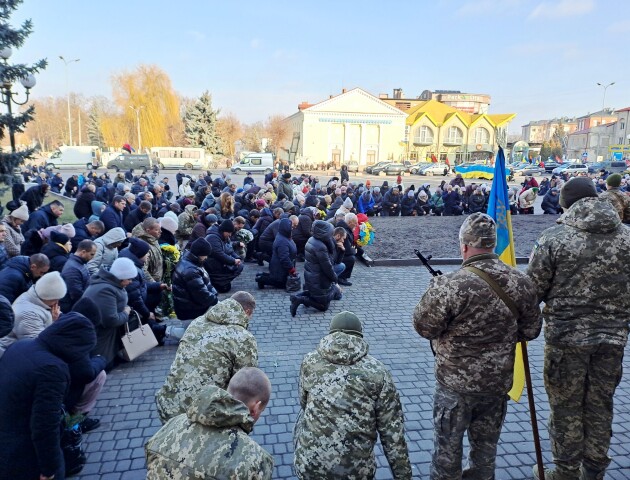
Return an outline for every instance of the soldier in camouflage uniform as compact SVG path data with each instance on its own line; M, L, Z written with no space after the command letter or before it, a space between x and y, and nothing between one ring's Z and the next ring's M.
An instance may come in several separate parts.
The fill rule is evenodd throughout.
M566 210L559 224L544 231L536 242L527 272L536 284L539 300L544 301L545 339L544 380L551 407L548 426L555 469L545 471L545 480L602 480L610 460L607 454L612 434L613 396L622 375L622 360L627 339L630 316L630 229L622 224L618 214L610 203L597 198L597 194L591 179L577 177L566 183L560 192L560 204Z
M271 386L265 374L257 368L245 367L235 374L226 390L211 385L195 395L185 414L176 416L160 429L145 445L148 480L180 479L228 479L267 480L272 478L273 457L248 436L267 404L271 391Z
M420 335L432 341L435 351L435 368L436 382L433 413L434 419L434 447L430 478L436 480L474 479L479 480L494 479L496 452L507 404L507 393L512 385L516 342L523 340L531 340L539 335L541 327L540 311L532 281L524 274L505 264L493 253L496 242L496 225L491 217L482 213L474 213L463 222L459 235L460 247L464 261L460 270L433 278L427 290L416 307L413 316L414 327ZM486 281L471 269L480 269L492 278L518 307L518 318ZM462 474L462 440L467 431L470 445L469 466Z
M606 181L608 189L600 194L600 198L609 201L614 206L618 213L622 222L627 224L630 223L630 196L620 190L620 188L622 178L620 174L611 174Z
M247 292L240 291L211 308L205 315L193 320L181 339L176 355L164 384L156 394L157 409L162 422L186 412L195 394L211 384L225 389L234 373L243 367L256 366L258 362L257 345L254 336L247 330L249 321L255 309L255 298Z
M412 474L404 432L404 419L398 394L390 373L382 363L368 354L368 346L363 337L361 321L352 312L341 312L331 320L330 334L324 337L316 350L306 355L301 366L299 385L301 411L296 422L294 433L296 475L302 480L340 479L347 480L372 479L377 471L373 450L378 434L395 479L412 479Z

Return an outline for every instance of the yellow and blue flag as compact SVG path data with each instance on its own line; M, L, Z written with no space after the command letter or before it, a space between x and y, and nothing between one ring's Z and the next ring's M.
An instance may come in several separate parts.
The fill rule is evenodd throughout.
M509 207L508 185L506 180L505 157L503 149L500 146L495 163L495 168L492 186L490 194L487 213L494 219L497 225L497 243L494 251L505 264L516 267L516 261L511 219L511 215ZM520 341L516 347L516 351L514 367L514 378L512 388L508 393L510 397L514 402L519 400L525 385L525 376L523 359Z

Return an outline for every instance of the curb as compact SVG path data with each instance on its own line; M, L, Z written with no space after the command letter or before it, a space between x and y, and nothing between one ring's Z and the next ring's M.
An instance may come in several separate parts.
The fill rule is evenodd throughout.
M410 258L408 259L389 259L373 260L372 265L370 266L379 267L391 267L414 266L423 266L419 259L415 258ZM429 261L431 265L461 265L463 259L459 258L450 258L447 257L443 258L433 258ZM529 257L516 257L516 261L517 265L526 264L529 262Z

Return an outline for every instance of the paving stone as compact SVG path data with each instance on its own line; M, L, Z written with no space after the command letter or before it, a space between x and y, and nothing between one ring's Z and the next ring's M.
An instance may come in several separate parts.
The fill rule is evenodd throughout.
M330 310L324 313L300 307L295 318L290 317L288 293L274 289L257 290L253 276L264 269L248 263L242 276L233 283L235 291L240 289L253 292L258 304L249 327L257 340L261 367L271 379L273 390L268 407L255 427L252 437L273 455L275 463L273 479L294 479L292 430L299 410L298 379L301 360L306 353L314 349L326 333L331 317L342 310L353 310L363 319L365 338L370 345L370 352L390 368L400 393L406 418L406 431L415 478L428 478L433 443L432 420L432 399L434 387L433 358L428 343L416 334L411 324L412 311L429 280L428 272L416 267L366 267L357 264L352 277L353 287L344 288L344 298L331 304ZM83 436L89 462L80 476L73 477L82 480L137 480L145 478L144 443L162 426L155 410L155 393L161 386L178 347L169 340L166 346L154 349L130 364L122 365L110 373L102 393L91 415L102 420L98 431ZM530 479L535 457L526 394L519 403L510 402L498 451L496 478L503 479ZM630 378L626 374L618 388L615 400L615 420L610 455L613 459L606 478L627 480L630 476ZM543 342L541 338L529 343L529 354L541 440L546 463L551 464L547 427L549 409L542 376ZM378 443L376 453L378 467L376 479L391 479L391 473ZM630 367L630 348L627 348L624 365L627 372ZM455 267L443 266L442 271L449 271ZM229 298L224 293L219 299ZM468 454L468 441L464 452Z

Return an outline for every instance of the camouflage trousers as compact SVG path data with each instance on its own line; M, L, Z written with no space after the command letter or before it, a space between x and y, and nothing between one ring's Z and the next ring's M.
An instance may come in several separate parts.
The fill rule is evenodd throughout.
M545 387L549 398L550 412L548 426L552 452L558 478L570 480L579 478L581 466L589 479L603 479L605 471L610 462L608 451L612 434L613 406L613 395L621 379L624 347L616 345L603 344L583 347L561 347L550 345L545 345L544 372Z
M507 395L488 396L459 394L436 382L433 411L434 423L434 448L430 476L431 480L493 480L494 476L497 445L507 408ZM469 466L462 474L463 436L467 432L470 445Z

